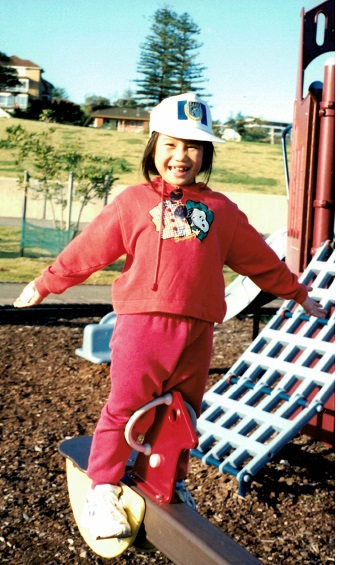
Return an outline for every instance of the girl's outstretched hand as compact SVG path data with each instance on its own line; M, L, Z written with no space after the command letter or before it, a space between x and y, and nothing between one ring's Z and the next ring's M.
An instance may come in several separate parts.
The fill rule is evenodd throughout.
M325 318L327 314L327 311L317 302L312 298L308 295L306 299L301 305L306 310L309 315L321 318ZM308 291L312 291L312 287L307 286Z
M19 297L15 300L14 305L15 307L20 308L35 306L42 302L43 298L39 293L36 288L33 280L25 287Z

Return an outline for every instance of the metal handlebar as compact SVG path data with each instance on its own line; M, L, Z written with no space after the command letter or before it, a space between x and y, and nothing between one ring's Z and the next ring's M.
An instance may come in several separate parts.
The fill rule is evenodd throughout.
M292 130L292 126L290 123L283 131L281 137L281 142L283 157L283 161L285 177L286 191L287 200L289 197L289 170L288 166L287 149L286 137L288 133Z
M149 456L151 453L151 445L146 443L147 444L141 444L134 440L132 436L132 431L133 427L136 422L144 413L153 408L162 404L171 405L173 397L171 393L168 393L163 396L155 399L151 401L136 411L130 418L126 425L125 430L125 438L130 447L139 452L144 453L144 455Z

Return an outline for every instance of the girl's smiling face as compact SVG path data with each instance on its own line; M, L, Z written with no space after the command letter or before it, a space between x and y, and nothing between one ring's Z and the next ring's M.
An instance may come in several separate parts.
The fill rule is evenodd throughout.
M195 181L196 177L201 170L203 158L203 144L199 141L180 139L171 137L164 134L159 134L156 144L154 159L156 168L163 179L167 182L174 186L182 187L192 185Z

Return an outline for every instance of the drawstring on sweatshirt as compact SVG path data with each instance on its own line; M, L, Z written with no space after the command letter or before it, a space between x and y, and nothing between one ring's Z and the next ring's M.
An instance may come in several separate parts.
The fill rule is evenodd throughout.
M161 179L162 184L161 193L161 214L159 232L158 242L157 249L156 262L154 274L154 278L151 290L156 291L158 290L158 279L160 264L161 253L162 239L162 235L164 224L164 201L166 186L164 179ZM200 191L201 191L208 187L203 183L199 183L194 185ZM187 208L182 204L180 200L176 199L178 204L177 209L182 208ZM181 190L180 187L174 186L174 191ZM182 216L182 214L178 214L181 218L186 216ZM169 197L171 197L172 192Z
M161 249L162 239L163 221L164 209L164 201L165 187L165 183L163 179L162 180L162 184L161 207L161 214L159 234L158 241L156 259L156 263L155 268L153 285L151 290L156 291L158 290L158 276L160 264Z

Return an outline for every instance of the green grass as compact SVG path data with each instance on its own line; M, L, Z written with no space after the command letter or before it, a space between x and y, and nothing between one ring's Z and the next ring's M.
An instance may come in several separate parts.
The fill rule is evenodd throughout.
M58 124L48 124L40 122L13 118L10 120L0 119L0 140L7 138L6 128L10 126L20 125L30 132L35 133L48 133L52 128L55 129L52 138L56 146L64 144L76 145L83 153L105 156L111 156L119 159L126 158L132 171L128 172L117 171L119 178L116 184L134 184L142 180L142 176L140 170L140 161L144 146L147 141L147 135L142 135L133 142L131 138L131 134L125 133L119 133L115 131L103 130ZM24 169L28 170L34 179L34 166L31 160L28 158L20 169L14 165L15 157L15 152L5 149L0 148L0 177L17 177Z
M216 144L213 172L209 184L212 189L222 192L243 192L247 193L285 195L285 185L280 144L272 145L256 143L237 143L230 142L223 144ZM38 122L13 118L12 120L0 119L0 140L6 137L6 127L20 124L30 132L37 133L48 132L52 127L56 130L53 135L56 145L67 143L76 144L85 153L115 157L119 159L126 159L131 171L119 171L116 185L131 185L143 181L140 165L143 150L148 138L146 134L138 134L120 133L116 131ZM54 258L42 257L31 251L29 257L20 257L20 228L0 226L0 281L17 282L27 282L36 277L44 267L52 262ZM13 152L0 148L0 177L16 177L26 168L34 178L34 167L32 162L26 161L20 169L15 164L15 156ZM112 266L91 276L87 283L92 284L110 284L123 268L123 260L119 260ZM225 283L231 282L235 275L225 268Z
M20 257L20 250L21 228L9 226L10 227L0 226L0 282L28 282L37 277L43 269L49 265L54 261L54 257L40 257L37 253L27 248L24 257ZM111 284L114 279L121 273L124 263L124 258L122 258L104 270L93 274L88 280L88 284Z
M266 194L285 194L284 176L280 144L272 145L267 144L242 142L238 143L229 142L224 144L216 144L213 172L210 183L211 188L223 192L249 192L254 191ZM0 140L7 136L6 127L20 124L31 133L48 132L52 127L56 130L53 135L56 145L68 142L77 145L83 152L126 159L131 169L131 171L118 171L119 180L115 184L122 185L135 184L143 180L140 165L143 150L148 138L146 134L121 133L116 131L57 124L51 124L14 118L10 120L0 119ZM16 177L21 171L14 164L14 153L5 149L0 149L0 177ZM34 170L33 163L28 160L23 166L34 176Z
M242 185L241 188L242 191L248 192L250 187L253 190L259 190L262 192L266 191L267 188L271 189L271 193L276 187L278 182L276 179L256 176L253 176L243 173L236 172L232 170L218 168L214 168L214 180L220 182L224 184L235 185Z
M20 257L20 247L21 227L10 227L0 226L0 282L15 282L28 283L39 275L43 269L49 265L54 261L54 257L40 257L28 249L24 257ZM113 280L122 272L125 258L123 256L113 264L103 270L96 272L87 280L85 284L112 284ZM233 272L226 268L224 272L226 284L231 282L235 276Z

